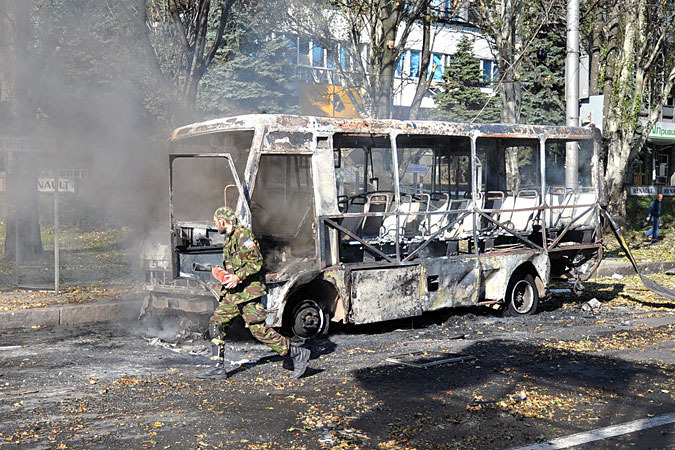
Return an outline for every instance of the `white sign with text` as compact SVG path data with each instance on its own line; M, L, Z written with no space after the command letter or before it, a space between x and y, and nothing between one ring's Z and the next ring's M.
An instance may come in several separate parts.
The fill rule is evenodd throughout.
M630 196L655 196L658 190L656 186L631 186L630 191Z
M39 137L13 136L0 136L0 152L2 151L26 153L26 152L30 153L47 152L54 151L55 147L55 143L53 139Z
M38 192L55 192L56 188L56 182L54 178L38 178ZM58 192L64 192L75 193L75 186L73 180L69 179L59 179L59 187Z

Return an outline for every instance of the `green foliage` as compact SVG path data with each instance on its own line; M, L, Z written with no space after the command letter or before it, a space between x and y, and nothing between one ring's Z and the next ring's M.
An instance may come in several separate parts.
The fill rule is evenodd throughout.
M222 50L203 79L199 91L198 102L201 108L213 115L261 112L274 113L292 113L297 112L298 99L295 90L295 69L290 60L291 49L287 40L282 37L272 37L254 29L239 29L231 41L228 50ZM224 58L227 51L229 58Z
M440 93L435 96L436 108L431 114L433 118L461 122L474 121L486 123L491 123L499 121L498 100L480 90L488 85L482 79L480 68L480 61L472 54L473 40L465 36L459 42L457 50L450 64L443 75L443 81Z
M565 112L556 101L553 96L558 96L557 100L564 101L565 83L566 35L566 28L563 20L549 22L543 25L532 39L526 51L526 62L521 78L522 85L521 122L533 124L556 125L563 125L565 121ZM564 17L564 13L559 6L551 17ZM531 13L535 15L541 14L540 6Z
M274 36L274 31L283 28L280 24L286 13L287 3L277 0L258 2L247 0L211 0L205 39L205 52L202 56L205 65L203 74L197 74L198 81L195 109L210 116L230 115L263 111L276 113L295 112L294 105L298 103L294 78L294 68L290 61L288 44L284 38ZM187 91L191 49L178 31L166 0L151 0L148 7L150 39L157 55L157 61L165 78L173 83L178 91ZM196 15L197 2L181 6L186 13ZM187 18L183 18L182 25L187 28L189 37L196 32L190 28ZM220 43L212 60L207 56L216 42ZM224 25L222 39L217 38L222 19Z

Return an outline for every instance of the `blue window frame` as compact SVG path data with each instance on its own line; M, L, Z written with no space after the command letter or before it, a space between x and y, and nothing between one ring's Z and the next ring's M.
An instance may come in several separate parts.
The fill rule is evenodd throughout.
M420 51L410 50L410 77L419 77L420 73Z
M396 76L400 77L403 76L404 67L406 59L406 55L408 54L408 51L404 51L399 59L396 70Z
M312 52L312 66L317 67L325 67L324 54L324 49L320 44L313 43Z
M349 70L350 64L350 58L347 50L344 46L340 46L340 65L343 71L344 70Z
M482 60L482 71L483 81L491 81L497 77L498 69L496 61L492 60Z
M430 74L433 66L436 65L433 76L433 80L441 80L443 72L443 55L434 53L432 56L432 63L428 70L428 74Z
M326 53L327 54L326 63L326 67L333 69L335 68L335 53L332 49L328 49Z

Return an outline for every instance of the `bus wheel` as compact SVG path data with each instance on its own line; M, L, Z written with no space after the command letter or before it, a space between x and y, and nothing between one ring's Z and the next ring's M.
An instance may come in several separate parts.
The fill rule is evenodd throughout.
M327 331L328 325L328 317L324 311L316 301L307 299L301 301L294 307L292 317L292 333L297 336L304 338L313 338Z
M506 292L504 316L513 316L530 315L535 313L537 309L539 300L536 286L532 274L526 274L523 276L516 276L510 282Z

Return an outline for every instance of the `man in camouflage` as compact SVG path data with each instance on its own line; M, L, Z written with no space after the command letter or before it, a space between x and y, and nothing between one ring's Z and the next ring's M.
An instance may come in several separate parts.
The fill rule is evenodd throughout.
M267 345L281 356L289 356L293 362L293 377L298 378L304 374L310 354L309 350L291 343L289 339L265 325L266 311L260 299L266 292L261 273L263 259L258 244L251 231L240 224L233 211L227 207L221 207L214 212L214 221L220 234L226 234L223 251L223 267L217 266L213 268L212 274L221 284L221 300L209 322L209 332L214 348L215 367L197 377L222 379L227 378L223 357L223 339L227 328L236 317L241 315L253 336Z

